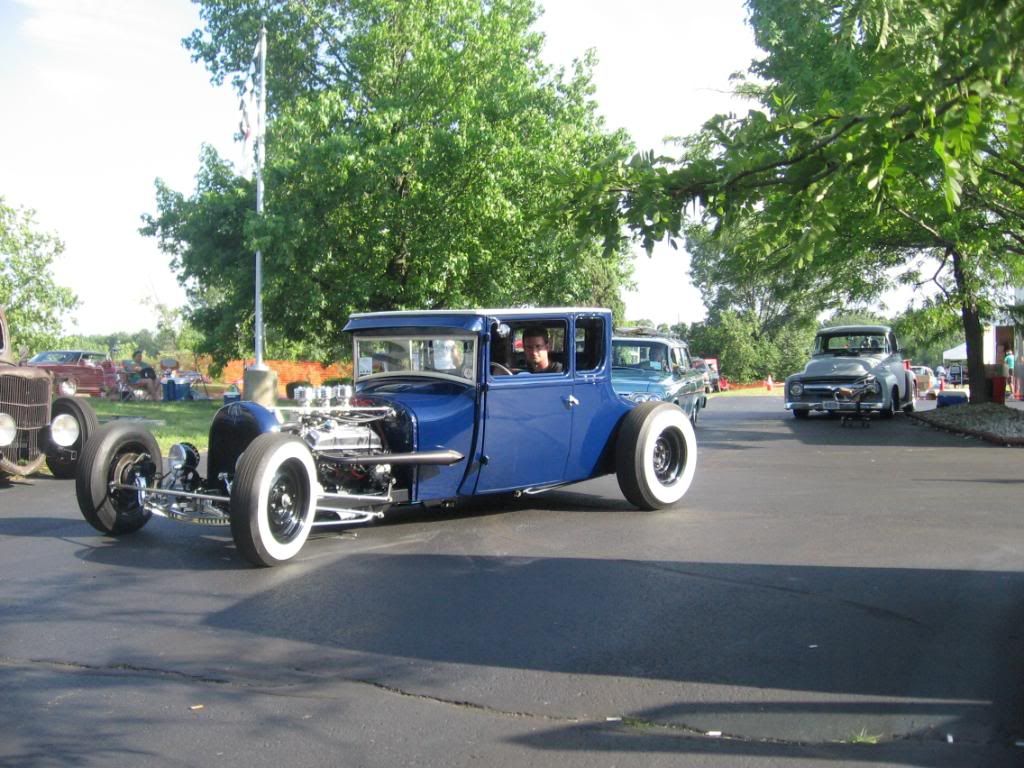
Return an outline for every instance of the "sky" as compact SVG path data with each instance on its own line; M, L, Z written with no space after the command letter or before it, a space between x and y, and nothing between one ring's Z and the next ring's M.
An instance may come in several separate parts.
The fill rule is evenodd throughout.
M81 304L63 328L67 333L102 334L156 327L155 303L180 307L185 296L154 240L138 234L142 214L156 212L154 181L159 178L186 195L193 193L201 146L206 142L241 166L243 149L232 140L239 122L238 97L228 88L211 86L207 72L181 45L181 40L199 25L198 8L185 0L0 0L0 85L4 116L0 125L0 195L8 206L35 210L36 228L59 235L66 249L53 268L55 281L75 291ZM665 150L664 138L692 133L711 115L745 108L729 96L729 74L743 70L757 54L740 0L546 0L539 27L547 39L543 55L552 65L568 65L592 47L599 59L594 73L595 97L609 129L626 128L639 150ZM671 323L700 321L706 313L699 294L689 280L687 254L660 244L650 259L637 247L635 278L638 290L624 294L628 318Z

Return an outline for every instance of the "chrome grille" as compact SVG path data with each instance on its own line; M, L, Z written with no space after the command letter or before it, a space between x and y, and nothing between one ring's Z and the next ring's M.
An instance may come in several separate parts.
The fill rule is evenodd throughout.
M4 459L13 464L32 463L40 456L41 444L41 432L50 422L50 381L48 377L28 377L8 374L0 376L0 410L12 416L17 428L15 440L11 445L3 449Z

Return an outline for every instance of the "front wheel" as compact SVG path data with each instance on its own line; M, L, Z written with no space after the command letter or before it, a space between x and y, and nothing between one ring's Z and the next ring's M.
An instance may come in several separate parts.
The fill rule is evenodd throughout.
M694 430L686 414L677 406L667 403L650 402L640 404L626 415L618 436L616 446L616 473L620 488L628 501L641 509L650 510L660 509L673 505L685 495L694 477L697 457L697 448Z
M904 404L902 409L904 413L913 413L916 408L916 400L920 395L918 385L916 379L912 381L912 386L908 387L910 395L908 402Z
M72 397L60 397L53 401L51 414L54 420L61 415L68 415L77 423L78 437L71 444L60 445L54 439L53 431L51 428L50 443L46 450L46 464L55 478L68 479L74 477L89 437L99 429L99 422L92 407L87 403Z
M241 456L233 483L230 507L230 521L233 538L240 553L254 565L271 566L282 564L292 558L299 552L309 536L315 514L316 472L309 449L303 441L295 436L277 433L265 433L256 438Z
M144 507L144 490L148 487L155 487L162 471L162 460L156 440L148 431L131 424L112 422L99 428L87 443L76 474L76 494L80 509L85 519L100 532L115 536L133 532L141 528L150 520L151 512ZM133 486L133 489L111 488L112 485Z
M888 400L884 405L880 415L884 419L892 419L895 415L897 411L899 396L897 387L893 387Z

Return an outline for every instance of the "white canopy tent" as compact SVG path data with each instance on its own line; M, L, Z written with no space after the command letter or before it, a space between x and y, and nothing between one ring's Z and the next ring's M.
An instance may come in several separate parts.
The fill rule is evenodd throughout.
M952 361L963 361L967 360L966 342L943 352L943 362Z

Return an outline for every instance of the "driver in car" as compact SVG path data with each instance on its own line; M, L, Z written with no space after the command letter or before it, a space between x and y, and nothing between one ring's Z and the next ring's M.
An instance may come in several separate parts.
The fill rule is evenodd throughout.
M549 346L550 342L547 329L542 327L529 327L524 331L523 340L523 347L527 369L532 373L560 373L564 370L561 363L549 359Z

